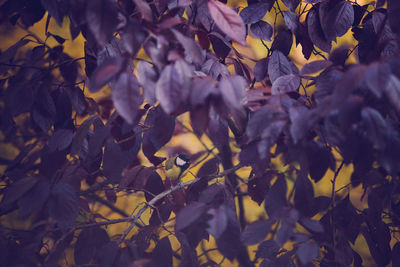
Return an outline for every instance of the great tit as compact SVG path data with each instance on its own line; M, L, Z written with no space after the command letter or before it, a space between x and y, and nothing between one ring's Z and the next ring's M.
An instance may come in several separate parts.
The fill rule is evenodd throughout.
M179 180L184 171L189 167L190 163L190 159L188 155L184 154L178 154L168 159L165 163L165 169L166 177L172 181L176 181L179 182Z

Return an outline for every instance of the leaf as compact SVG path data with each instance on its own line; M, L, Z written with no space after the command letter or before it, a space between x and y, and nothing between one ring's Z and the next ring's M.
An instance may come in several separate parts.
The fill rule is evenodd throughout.
M203 60L203 57L201 49L197 43L192 39L183 35L183 34L176 30L172 29L171 30L175 36L176 39L178 40L185 50L185 54L190 61L194 63L201 64Z
M386 64L372 63L374 64L369 65L366 70L365 73L365 80L370 90L375 96L379 98L381 97L384 90L381 89L387 88L386 87L390 79L390 67Z
M207 214L211 215L213 217L206 223L208 223L207 232L213 236L216 239L220 238L220 237L224 232L228 224L228 219L226 213L226 206L223 205L217 208L210 208L207 212Z
M297 176L295 184L295 193L294 200L295 208L305 216L309 217L313 211L313 207L315 206L314 193L313 187L311 182L308 178L306 174L302 172L300 172Z
M96 1L87 1L86 17L88 24L89 28L99 44L100 46L105 45L112 37L116 29L118 22L118 11L114 1L112 0L100 0Z
M384 90L385 94L391 103L395 108L399 113L400 109L400 81L395 75L391 74L388 79L388 81L386 87L384 87Z
M272 4L268 3L261 3L263 2L259 3L250 4L246 7L240 12L240 16L245 24L253 24L260 21L266 14L270 9Z
M177 214L175 226L175 230L179 232L197 221L203 214L206 208L206 204L199 202L192 202L192 203L186 206Z
M156 96L161 106L168 115L175 112L184 105L185 105L189 95L189 89L191 81L191 70L189 66L182 60L176 61L174 65L168 65L164 68L156 85Z
M311 40L314 44L316 46L322 50L322 51L329 52L331 49L331 42L327 41L325 37L324 33L322 29L319 16L318 11L314 6L308 13L306 18L308 33Z
M320 233L324 232L324 229L320 221L310 219L305 217L306 218L302 218L300 221L304 227L308 230L312 230L311 231L316 233Z
M82 148L84 141L88 134L90 128L93 122L95 117L90 117L84 121L80 126L75 135L73 139L70 153L73 154L78 154Z
M323 146L314 142L310 142L307 149L307 153L309 168L309 172L312 179L316 182L317 182L321 180L325 174L327 170L331 165L332 157L330 150Z
M273 29L272 29L271 25L264 21L259 21L251 25L250 28L251 33L256 37L263 40L270 41L273 33Z
M392 251L392 265L395 266L400 266L400 242L398 242L393 246Z
M263 81L265 79L268 72L268 66L269 58L268 57L258 60L254 68L254 76L257 82Z
M319 14L322 28L327 41L329 42L334 40L338 37L342 36L349 30L353 23L354 19L354 10L350 2L342 0L337 3L332 7L330 3L325 2L320 5Z
M273 240L266 240L259 245L256 253L256 257L259 258L264 258L271 259L271 260L275 259L280 249L280 248L277 243Z
M48 181L42 176L37 183L25 194L18 200L19 212L19 216L24 219L28 218L32 213L40 211L47 200L49 196L50 192L50 185Z
M282 176L278 176L276 181L269 191L268 192L265 197L265 208L270 218L275 217L279 217L279 213L280 214L282 209L287 206L286 194L287 188L286 182L284 177Z
M284 19L285 23L288 28L292 33L296 33L297 29L298 29L298 25L299 21L298 17L296 13L290 11L286 11L284 14Z
M272 220L260 220L250 224L245 228L241 234L241 240L243 244L243 245L247 246L256 244L260 242L265 239L265 238L269 232L271 227L274 223L274 221Z
M98 259L99 267L105 267L112 266L116 259L118 254L118 246L116 242L108 242L108 243L104 245L99 249L99 254L98 252L99 257Z
M48 12L56 21L61 28L63 20L63 19L66 14L68 10L69 4L69 2L65 0L41 0L41 3L43 6Z
M230 76L226 78L221 79L218 86L220 91L221 91L224 101L227 107L233 108L239 110L243 108L242 102L245 95L245 89L247 85L247 83L243 77L241 76L235 75L237 76Z
M397 34L400 34L400 19L399 15L400 9L400 5L399 1L393 0L388 0L387 3L388 17L389 23L393 32Z
M298 255L297 256L302 264L306 264L310 262L317 257L318 257L319 253L319 248L318 244L312 241L311 242L307 242L300 245L296 253Z
M274 51L269 59L268 68L268 72L270 79L272 83L281 76L285 75L292 74L292 68L289 61L286 57L282 52L275 50L277 51Z
M372 143L379 149L384 149L386 143L387 129L387 125L385 120L378 111L370 107L364 107L361 112L361 117L365 127L367 136Z
M145 187L144 185L145 197L147 202L151 201L154 197L155 196L163 192L164 190L164 185L162 180L160 176L157 172L153 171L153 173L148 177ZM162 199L154 204L156 205L154 206L158 206L162 203Z
M246 33L245 26L241 17L233 10L229 7L222 3L214 0L211 0L207 2L208 9L212 18L218 27L225 33L234 40L240 44L245 45L245 41Z
M135 76L127 71L121 73L116 81L112 86L112 97L115 109L129 124L133 124L135 120L139 108L143 101L143 99L140 93L139 84Z
M329 67L332 65L332 62L328 60L316 60L318 61L313 61L309 63L305 64L301 70L300 74L303 75L313 74Z
M73 130L65 129L61 129L57 131L51 136L48 144L50 152L57 150L63 150L67 148L72 142L74 135L75 134L71 131Z
M301 1L302 0L282 0L283 2L286 6L287 7L292 11L296 11L295 10Z
M142 15L142 16L146 21L151 22L152 22L153 17L152 15L152 11L150 5L144 0L133 0L134 4L135 2L136 7Z
M137 66L137 72L138 80L140 83L144 91L144 97L150 105L154 105L157 100L156 97L155 93L156 83L158 76L156 71L154 65L151 64L145 61L139 61L139 62Z
M7 188L2 199L0 205L0 209L2 213L5 209L6 209L12 204L16 202L18 200L34 186L38 181L37 177L32 176L28 176L20 179L18 181L14 182L9 186Z
M228 219L228 223L226 229L222 234L216 241L219 251L224 256L231 261L240 254L240 251L242 247L240 240L240 227L239 223L237 219L235 210L230 208L231 207L226 206L225 212Z
M208 176L212 175L217 174L219 170L219 166L220 160L217 158L211 158L202 165L197 173L197 176L201 178L205 178Z
M71 226L75 221L78 215L79 209L78 196L76 192L72 186L63 182L59 182L52 188L48 205L50 217L55 220L61 229L65 230Z
M290 74L278 77L273 83L272 88L271 90L273 95L279 95L277 94L288 93L298 91L301 81L300 77L298 75Z
M153 261L155 262L156 266L160 266L171 267L173 266L173 252L169 238L166 236L157 242L157 244L153 251L152 256Z
M107 233L104 229L95 227L97 228L93 228L83 229L80 233L75 244L74 251L74 256L75 264L82 265L89 263L93 257L96 249L100 249L101 247L109 242L109 238Z
M123 67L123 60L119 57L108 57L94 70L90 78L90 86L89 88L92 93L99 91L99 90L114 78L120 73Z

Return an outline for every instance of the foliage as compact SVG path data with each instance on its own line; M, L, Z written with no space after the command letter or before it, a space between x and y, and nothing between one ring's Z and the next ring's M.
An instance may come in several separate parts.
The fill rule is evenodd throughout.
M363 266L362 260L354 245L357 238L364 237L376 266L398 265L400 261L398 234L400 223L400 56L400 2L396 0L379 0L365 5L343 0L248 0L245 8L233 9L222 1L182 0L176 1L114 0L2 0L0 8L2 23L27 28L48 14L46 27L47 37L56 39L59 45L52 47L31 32L0 54L0 82L2 98L1 130L4 141L18 148L20 153L12 160L1 159L1 164L6 165L2 180L0 211L3 226L0 233L1 261L5 266L57 266L71 249L75 265L127 266L133 263L150 266L172 266L174 262L182 266L218 266L207 249L200 256L199 249L210 236L216 241L216 248L223 257L244 266L315 266ZM190 114L190 127L184 128L198 136L207 135L215 147L192 156L192 165L204 163L193 180L174 186L160 176L163 159L158 153L182 128L175 123L181 114ZM48 31L47 26L51 18L61 25L66 17L70 20L70 32L73 39L82 33L85 38L84 58L72 58L63 48L64 39ZM368 207L358 210L350 200L349 191L334 186L343 166L352 164L354 170L348 188L363 185L363 199L368 199ZM254 62L254 68L249 67L250 60L238 48L238 44L245 45L248 34L261 40L267 50L267 57ZM146 196L146 202L138 205L133 214L115 207L119 191ZM329 168L334 172L331 196L315 196L313 184L321 180ZM246 206L242 200L248 196L259 205L264 205L267 214L255 222L245 218ZM300 46L305 60L316 54L319 59L306 64L299 70L290 57L293 39ZM104 205L120 215L121 219L103 218L93 210L93 203ZM94 100L86 91L97 92L107 85L112 89L112 99ZM355 45L332 46L337 39L350 30L355 38ZM129 222L126 231L112 237L107 231L107 225ZM4 220L26 221L25 227L7 228ZM235 172L245 166L252 167L249 177L239 177ZM279 156L285 171L278 171L271 161ZM142 166L137 155L141 151L151 164ZM225 177L225 184L209 183L215 177ZM142 220L143 212L152 210L150 221ZM256 245L255 257L249 255L251 245ZM266 15L275 19L273 24L263 20ZM137 57L143 49L148 59ZM175 251L172 243L176 239L180 247ZM175 228L165 226L173 220ZM130 235L132 228L139 230Z

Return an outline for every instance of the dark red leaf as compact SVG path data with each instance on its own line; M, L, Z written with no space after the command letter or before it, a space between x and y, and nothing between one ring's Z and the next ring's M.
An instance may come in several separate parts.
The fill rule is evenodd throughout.
M218 27L225 33L234 40L240 44L245 45L245 41L246 33L245 26L242 19L236 12L226 5L218 1L211 0L207 2L208 8L212 18Z
M271 26L267 22L263 21L259 21L251 25L250 28L251 33L256 37L263 40L270 41L273 33L273 30Z
M180 231L184 229L194 223L201 217L203 216L203 214L206 209L206 204L199 202L192 202L192 203L183 208L177 215L176 220L175 227L176 231Z
M302 264L306 264L310 262L319 255L319 247L317 243L310 241L312 242L307 242L300 245L297 251L297 256Z
M247 246L256 244L264 240L268 233L269 233L270 229L274 222L273 220L260 220L250 224L245 228L241 234L241 240L243 244Z
M262 2L258 3L250 4L241 11L240 16L245 24L253 24L261 20L266 14L271 7L270 3L265 3Z
M86 16L89 28L99 44L103 45L109 41L113 35L116 29L118 22L118 11L115 2L111 0L100 0L96 1L90 1L87 3Z
M98 91L120 73L123 67L123 60L119 57L110 57L106 59L95 69L90 78L90 87L89 87L91 92L96 92Z

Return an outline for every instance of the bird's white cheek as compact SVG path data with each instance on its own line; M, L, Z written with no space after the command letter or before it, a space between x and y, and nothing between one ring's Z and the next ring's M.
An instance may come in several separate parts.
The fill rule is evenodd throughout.
M182 166L186 164L186 161L185 161L178 157L177 159L176 157L176 165L178 166Z

